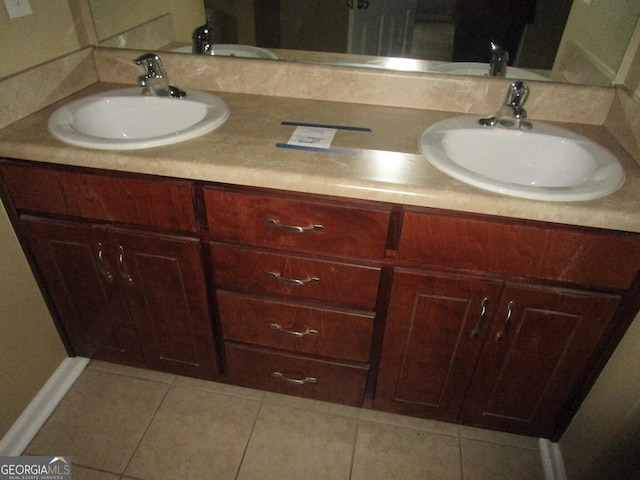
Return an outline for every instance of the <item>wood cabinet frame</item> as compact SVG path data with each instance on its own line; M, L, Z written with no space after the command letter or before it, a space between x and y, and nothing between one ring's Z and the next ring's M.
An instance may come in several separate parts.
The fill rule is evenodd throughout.
M539 288L581 290L586 293L620 298L609 324L580 372L573 388L553 420L553 427L544 434L557 441L564 431L621 338L640 308L640 253L626 254L640 244L640 234L612 231L426 208L410 207L379 202L217 184L111 171L5 159L0 159L0 169L42 169L76 175L89 175L98 182L82 195L94 193L98 208L93 210L87 205L75 208L63 198L54 196L43 208L31 202L44 190L25 191L20 194L4 178L0 178L0 194L69 354L76 354L45 281L38 267L26 237L21 231L20 218L26 214L46 219L102 225L111 229L121 229L165 235L189 236L200 241L208 307L211 313L212 343L220 371L219 381L227 381L227 368L222 325L217 311L215 266L211 260L211 244L221 241L209 227L210 216L207 211L207 190L212 189L237 197L250 194L254 199L263 196L280 201L295 202L352 211L387 212L388 216L384 241L374 250L380 254L359 256L357 252L346 250L337 253L314 246L300 246L295 254L303 258L356 264L380 271L376 297L368 315L373 315L367 367L362 405L376 408L376 385L379 375L386 375L387 366L379 367L389 337L387 315L393 295L394 277L408 271L448 277L462 277L491 284L518 285L534 284ZM122 217L112 217L110 210L102 205L100 198L107 198L115 192L101 184L101 176L118 180L117 185L164 184L158 192L172 191L168 205L191 205L186 210L180 206L175 214L147 215L139 213L154 205L144 205ZM266 253L284 254L282 248L270 241L246 244L240 239L227 238L223 241L233 248L249 248ZM406 232L417 228L432 232L430 239L406 236ZM587 238L584 249L578 251L571 245L575 238ZM476 239L488 235L491 248L483 250ZM456 251L468 253L452 255L449 246L455 243L464 245ZM513 241L501 251L499 239L507 236ZM572 258L570 268L555 268L565 258ZM583 261L593 259L602 264L593 268ZM282 349L282 355L304 358ZM488 427L508 430L511 428L496 424ZM447 419L475 423L471 418ZM115 202L114 211L122 210L122 204ZM29 174L21 180L29 186ZM256 352L264 352L265 346L256 347ZM353 366L359 368L364 364L356 361ZM188 190L180 191L180 185L188 186ZM313 300L315 306L322 307L318 300ZM49 178L54 186L56 175ZM248 346L238 343L240 350ZM492 257L485 254L492 249ZM385 409L393 409L378 402Z

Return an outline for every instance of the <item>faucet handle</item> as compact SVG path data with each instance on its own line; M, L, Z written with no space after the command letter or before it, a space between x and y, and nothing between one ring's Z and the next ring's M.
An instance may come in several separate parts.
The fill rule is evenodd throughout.
M159 56L153 53L146 53L135 59L135 63L144 67L149 77L163 78L167 77L162 63Z
M521 81L513 81L510 86L503 107L493 116L479 119L479 124L485 127L491 127L499 125L506 128L531 129L533 124L524 120L527 118L527 112L523 106L529 94L529 88L527 84Z
M511 106L517 108L522 108L528 96L530 91L529 87L525 82L519 81L512 82L508 91L507 96L505 101L505 105Z

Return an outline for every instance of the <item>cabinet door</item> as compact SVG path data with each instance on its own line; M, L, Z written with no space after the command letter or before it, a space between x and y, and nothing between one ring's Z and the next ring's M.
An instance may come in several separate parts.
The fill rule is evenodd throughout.
M462 416L463 423L543 437L551 437L555 425L578 383L587 370L619 303L619 297L597 294L530 286L506 285L496 321L486 341Z
M395 273L374 403L374 407L384 410L450 421L456 420L472 377L477 358L489 326L487 322L495 311L502 284L497 282L454 277L411 273Z
M120 230L109 230L108 242L116 258L116 272L123 286L135 326L139 335L141 347L147 366L154 369L186 375L212 379L217 377L217 364L206 290L198 239L181 237L138 233Z
M25 217L20 224L22 233L26 239L63 325L76 354L92 358L135 365L143 365L136 332L131 322L122 289L116 273L112 253L103 241L104 230L84 225L52 221L33 217Z

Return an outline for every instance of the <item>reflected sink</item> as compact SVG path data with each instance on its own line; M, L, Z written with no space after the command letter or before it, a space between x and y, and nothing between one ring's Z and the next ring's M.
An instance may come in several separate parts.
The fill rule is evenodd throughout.
M531 130L510 129L501 127L483 127L478 122L479 116L463 116L449 119L436 123L424 131L419 143L421 151L429 163L442 172L467 184L496 193L529 199L551 201L578 201L594 199L610 194L622 186L625 178L624 170L616 158L609 151L590 140L573 132L547 124L533 121Z
M442 73L457 75L484 76L488 76L489 70L489 63L463 62L455 62L453 63L447 63L435 66L429 69L429 72ZM527 80L550 81L550 79L542 75L524 69L508 66L507 71L506 78L517 80Z
M141 149L177 143L200 136L221 126L229 116L229 109L222 99L214 95L197 91L189 91L185 98L156 97L142 94L142 89L138 87L109 91L74 100L57 109L49 118L48 127L51 134L62 142L87 148L113 150Z
M226 56L246 58L278 59L278 57L271 51L261 48L248 45L224 44L211 44L212 56ZM173 49L170 51L181 53L192 53L193 50L191 46L186 46Z

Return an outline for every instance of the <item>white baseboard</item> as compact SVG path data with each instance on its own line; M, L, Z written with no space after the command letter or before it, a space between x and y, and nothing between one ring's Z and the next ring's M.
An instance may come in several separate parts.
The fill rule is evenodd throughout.
M561 451L559 445L547 439L541 438L539 440L539 447L541 455L541 459L545 477L545 480L567 480L564 464Z
M31 441L88 364L90 359L81 357L74 357L63 360L59 366L2 439L0 441L0 456L17 456L22 454L27 446Z

